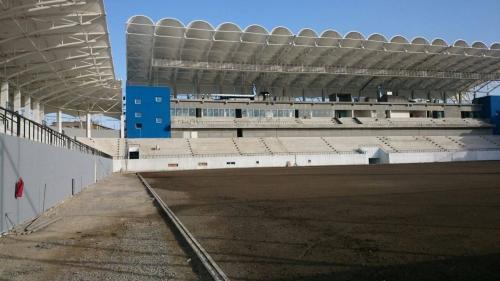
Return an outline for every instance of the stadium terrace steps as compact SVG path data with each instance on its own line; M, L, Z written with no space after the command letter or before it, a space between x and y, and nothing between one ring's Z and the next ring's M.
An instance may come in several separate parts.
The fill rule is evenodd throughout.
M167 143L164 139L128 139L128 147L133 146L139 147L140 154L145 155L149 155L153 157L157 157L167 155L176 155L180 156L187 155L192 155L192 153L188 143L186 139L169 139Z
M429 141L423 137L415 136L396 136L394 137L387 137L385 138L390 144L394 149L400 152L415 151L441 151L441 148L437 145Z
M209 138L187 139L176 138L170 139L94 139L78 138L82 142L101 150L115 157L124 157L129 147L138 147L142 158L151 158L211 155L268 155L291 154L332 154L361 153L360 149L366 147L374 147L379 148L388 153L401 152L431 152L477 150L500 150L500 136L480 135L473 136L391 136L369 137L273 137L251 138Z
M485 139L480 136L469 136L465 137L459 136L451 136L453 137L449 137L449 138L454 140L460 144L463 148L467 150L484 149L494 149L499 147L498 145L490 141Z
M239 153L231 138L205 138L203 139L190 139L191 149L192 147L193 154L198 155L210 155L217 154L228 155L226 154L238 155Z
M293 153L331 153L336 151L321 139L323 138L317 137L310 138L306 137L295 137L293 138L279 138L279 139L288 152Z
M491 124L479 119L445 118L440 119L424 118L376 118L364 117L326 118L322 117L312 118L302 118L298 119L294 118L231 118L227 117L221 118L205 118L199 119L192 117L174 117L172 121L172 128L274 128L370 128L385 128L389 127L396 128L474 128L491 127Z
M272 154L272 152L261 139L257 138L233 138L233 141L238 148L239 148L239 152L243 155L262 154Z

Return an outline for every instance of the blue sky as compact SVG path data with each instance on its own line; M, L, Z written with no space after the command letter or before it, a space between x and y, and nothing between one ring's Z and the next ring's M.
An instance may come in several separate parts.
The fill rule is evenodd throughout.
M469 42L482 41L489 45L494 42L500 42L500 0L420 0L416 1L390 0L312 0L305 1L285 0L191 0L187 1L155 0L104 0L106 6L110 36L117 76L121 80L126 80L125 45L125 24L129 17L140 14L149 16L155 21L165 17L175 17L186 24L193 20L200 19L207 20L215 26L221 23L229 21L236 23L242 27L256 23L264 26L269 30L276 26L285 26L296 32L303 28L308 27L320 32L331 27L343 34L355 30L367 36L373 33L380 33L389 38L395 35L402 35L408 38L422 36L430 40L437 37L445 39L449 44L461 38Z

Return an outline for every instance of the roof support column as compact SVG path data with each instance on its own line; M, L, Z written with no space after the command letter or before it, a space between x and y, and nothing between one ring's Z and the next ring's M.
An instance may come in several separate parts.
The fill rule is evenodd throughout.
M38 123L40 122L40 104L38 100L34 99L32 99L33 110L32 111L32 120Z
M446 104L447 103L446 98L446 91L443 91L442 94L443 103Z
M87 113L86 116L86 136L87 138L91 138L91 133L92 123L92 119L91 121L92 116L91 113Z
M57 112L57 128L58 132L62 134L62 110L59 109Z
M27 95L25 97L24 95L23 112L23 116L26 118L31 119L31 96Z
M5 108L8 109L9 101L9 85L8 81L3 81L2 83L1 81L0 98L0 106Z
M39 107L39 121L42 125L43 124L45 115L45 106L44 104L40 104Z
M173 98L176 99L177 99L177 88L176 84L174 84L173 91Z
M17 88L14 92L13 108L13 112L14 111L19 113L21 109L21 91L18 89Z
M120 117L120 138L125 138L125 116L123 113Z

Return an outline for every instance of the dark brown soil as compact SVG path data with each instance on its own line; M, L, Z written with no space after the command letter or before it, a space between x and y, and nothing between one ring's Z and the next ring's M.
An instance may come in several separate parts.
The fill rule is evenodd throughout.
M458 163L357 166L216 170L152 173L144 175L232 280L468 280L500 280L500 162Z

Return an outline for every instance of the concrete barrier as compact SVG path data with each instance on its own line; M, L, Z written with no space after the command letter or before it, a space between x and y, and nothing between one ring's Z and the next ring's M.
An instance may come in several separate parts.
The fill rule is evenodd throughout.
M286 167L288 162L295 166L315 166L338 165L361 165L368 164L368 158L363 154L341 154L291 155L270 155L242 156L238 155L232 156L210 156L204 157L200 156L147 159L123 160L114 160L114 171L131 172L158 171L190 170L205 169L238 168L269 167Z
M115 159L113 165L114 172L134 172L157 171L193 170L202 169L243 168L270 167L303 166L365 165L370 164L370 158L376 158L375 163L386 164L421 163L437 162L470 161L500 160L500 150L479 150L444 152L397 152L387 153L381 149L376 147L361 147L360 153L338 154L314 154L262 155L242 156L244 155L210 156L168 157L144 159L135 159L131 160L125 159L119 160Z

